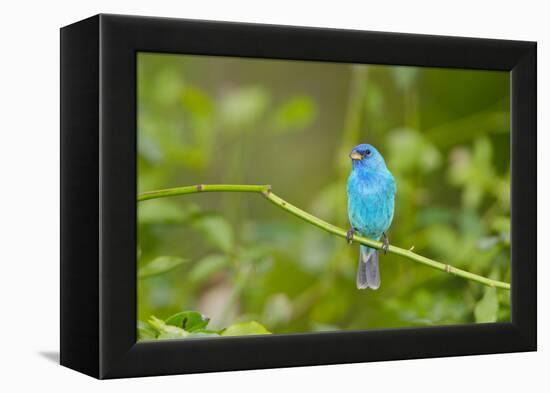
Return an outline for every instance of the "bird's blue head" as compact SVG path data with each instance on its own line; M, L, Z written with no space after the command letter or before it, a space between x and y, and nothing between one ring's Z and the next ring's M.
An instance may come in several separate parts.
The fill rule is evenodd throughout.
M368 144L360 144L353 148L349 156L352 160L352 169L357 170L370 171L375 172L388 171L384 160L382 156L372 145Z

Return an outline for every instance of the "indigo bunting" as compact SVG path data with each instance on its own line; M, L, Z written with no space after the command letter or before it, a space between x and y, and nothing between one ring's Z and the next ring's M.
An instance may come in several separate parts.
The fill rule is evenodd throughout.
M386 233L390 226L394 215L394 198L396 190L396 186L393 176L387 168L382 155L372 146L368 144L360 144L351 151L352 169L347 183L348 205L348 215L351 226L347 238L350 243L355 232L370 239L379 240L383 237L384 241L383 249L386 254L389 243ZM370 288L378 289L380 285L380 277L377 250L360 244L360 252L356 283L358 289Z

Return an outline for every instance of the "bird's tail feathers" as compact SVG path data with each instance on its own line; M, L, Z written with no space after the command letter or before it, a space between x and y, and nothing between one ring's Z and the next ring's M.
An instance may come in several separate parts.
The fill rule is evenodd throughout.
M356 284L358 289L370 288L374 290L378 289L380 285L379 262L377 250L361 245L360 248L359 267L358 265Z

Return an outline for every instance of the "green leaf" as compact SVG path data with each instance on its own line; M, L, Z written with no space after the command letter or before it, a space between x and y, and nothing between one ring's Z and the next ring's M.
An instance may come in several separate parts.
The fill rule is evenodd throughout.
M217 337L222 336L235 336L265 334L271 333L262 325L254 321L235 324L230 326L226 329L218 330L206 329L209 319L198 312L192 311L184 311L173 315L164 321L154 316L150 317L147 324L138 320L138 336L139 340L163 339L184 338Z
M269 100L269 96L266 90L260 87L247 87L231 91L223 97L220 110L223 122L236 132L243 132L261 117L267 108Z
M176 326L185 330L189 332L193 332L205 328L211 320L200 313L195 311L184 311L173 315L166 319L165 322L168 325Z
M485 323L496 322L499 308L496 288L489 288L491 287L485 289L485 293L479 302L477 302L475 309L475 319L477 323Z
M223 336L234 336L251 335L268 334L272 334L264 326L259 323L255 321L249 321L251 322L246 322L234 324L225 329L221 334Z
M211 100L205 92L199 88L194 86L187 85L183 90L182 96L181 98L183 106L193 115L204 117L209 117L213 112L213 106Z
M196 330L198 331L191 332L189 336L187 337L192 338L213 337L220 337L220 335L218 332L209 330Z
M214 334L219 336L223 330L224 329L219 330L205 329L198 329L193 331L193 334L199 334L201 333L210 335L214 335Z
M154 329L148 324L142 321L138 321L137 334L138 332L138 340L152 340L157 338L157 333L155 329Z
M223 217L216 215L205 215L195 219L194 224L195 228L202 232L207 240L214 246L225 252L228 252L232 250L234 241L234 237L233 230L229 223Z
M215 273L225 267L228 263L228 259L224 255L216 254L212 254L205 257L199 260L192 269L189 274L189 277L193 282L198 283L202 282L207 279Z
M178 100L177 99L183 87L183 83L182 74L174 69L166 68L157 73L154 83L155 88L153 92L156 103L160 106L168 107Z
M188 337L190 333L181 328L171 325L166 324L165 322L155 317L156 316L151 316L148 321L151 326L159 333L157 337L158 339L177 338L183 338Z
M425 137L425 136L416 130L407 128L400 128L391 131L388 137L389 162L393 171L400 172L405 174L416 173L417 170L424 174L436 170L443 162L441 154L435 145L431 144Z
M145 278L162 274L174 269L182 264L188 260L179 257L165 256L161 256L154 259L143 267L139 268L138 273L138 278L142 279Z
M316 114L316 106L312 99L306 96L297 96L282 104L276 111L273 120L273 124L276 131L281 133L284 132L300 130L311 124Z

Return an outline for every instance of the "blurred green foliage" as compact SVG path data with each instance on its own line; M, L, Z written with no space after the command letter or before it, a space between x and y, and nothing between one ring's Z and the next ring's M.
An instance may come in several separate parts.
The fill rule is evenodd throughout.
M381 151L397 181L396 212L389 234L391 243L469 271L503 281L510 281L510 167L509 74L504 72L211 57L139 53L138 58L138 187L140 192L169 187L202 183L271 184L276 193L294 204L336 225L347 227L346 180L350 170L348 152L359 142L371 143ZM138 206L138 318L140 338L188 337L193 331L168 323L170 315L193 309L207 316L214 335L226 326L228 332L265 331L284 333L508 321L510 317L510 294L430 269L394 255L381 256L381 288L377 291L360 291L354 288L358 249L268 204L258 195L231 193L210 193L142 202Z
M150 317L147 323L139 321L138 326L138 339L142 341L148 340L182 338L199 338L210 337L252 335L267 334L271 334L264 326L255 321L237 323L225 328L217 330L208 329L209 319L203 315L195 311L185 311L172 315L164 321L154 316Z

